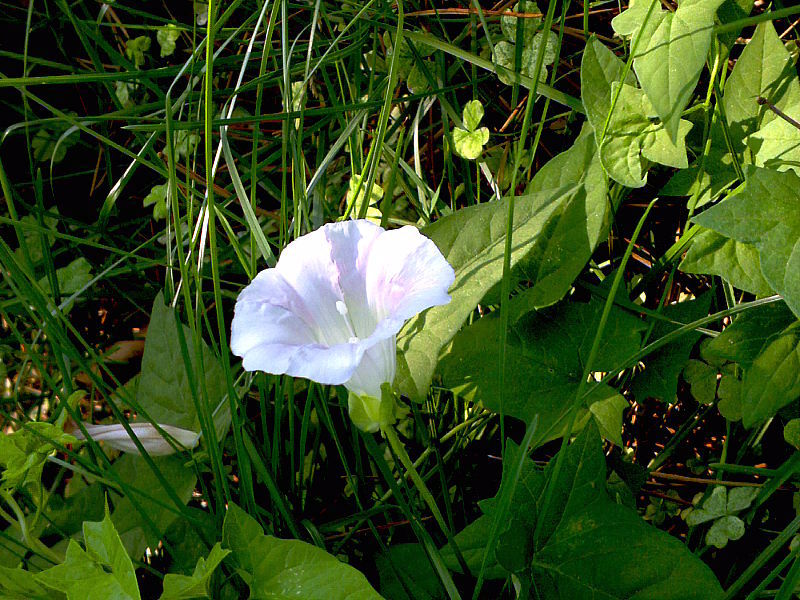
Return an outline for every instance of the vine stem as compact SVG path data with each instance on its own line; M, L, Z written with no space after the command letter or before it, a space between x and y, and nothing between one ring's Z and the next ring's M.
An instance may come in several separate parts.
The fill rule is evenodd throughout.
M444 534L449 538L449 530L432 494L412 462L403 444L399 438L396 431L393 426L389 425L382 428L382 432L388 442L394 453L400 460L411 479L414 485L424 500Z

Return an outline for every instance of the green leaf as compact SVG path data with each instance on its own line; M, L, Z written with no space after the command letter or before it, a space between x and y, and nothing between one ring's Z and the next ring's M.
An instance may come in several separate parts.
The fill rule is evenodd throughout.
M690 386L692 395L699 403L706 404L712 404L716 396L718 370L703 361L695 360L690 360L683 369L683 375L685 379Z
M395 384L401 392L413 399L423 399L427 393L441 349L452 338L488 291L502 279L507 205L507 200L471 206L444 217L424 229L423 233L433 240L455 271L455 281L450 291L452 299L449 304L432 308L411 319L398 335L398 371ZM543 234L549 218L569 197L570 189L551 194L534 194L515 199L513 238L521 243L516 244L511 256L512 267L534 249L536 243Z
M136 401L155 422L194 431L200 431L200 423L193 398L193 388L198 397L198 402L202 402L202 377L207 394L210 411L214 411L223 400L227 391L222 367L209 348L200 340L202 359L199 365L194 350L192 331L186 326L177 322L174 309L165 305L163 296L160 292L153 304L143 356L141 374L136 391ZM191 372L187 372L178 335L179 325L182 329L191 364Z
M716 11L724 0L683 0L674 12L662 10L659 0L639 0L612 21L612 26L620 35L631 35L635 39L641 28L633 66L644 91L651 101L671 140L682 138L680 117L692 96L706 61L711 43ZM645 23L648 11L650 15Z
M621 81L625 65L616 55L596 38L592 37L587 44L583 54L580 71L581 87L581 98L586 111L588 120L596 132L602 133L612 105L612 84ZM623 83L632 86L636 86L636 80L633 73L629 71Z
M519 18L512 16L501 16L501 29L504 36L514 44L517 38L517 25ZM521 38L524 43L531 39L541 23L541 18L521 18L523 30L521 33ZM542 14L536 2L527 0L522 0L514 4L513 13Z
M633 510L611 502L597 502L566 521L533 560L534 577L541 588L550 592L543 597L565 600L600 598L606 599L713 600L722 598L723 592L712 571L679 541L645 522Z
M223 526L223 544L231 550L231 556L251 591L251 597L280 599L299 598L306 600L380 600L381 596L377 594L361 573L319 548L298 540L283 540L265 534L258 522L234 504L230 502Z
M718 275L730 283L735 287L754 294L765 295L771 293L772 289L762 275L758 252L752 244L746 244L724 236L710 229L703 228L693 239L684 259L679 266L680 270L690 273Z
M380 577L380 590L382 595L393 600L444 600L446 596L445 591L441 586L437 575L430 563L424 549L420 544L402 543L394 543L386 551L378 556L376 563ZM458 547L463 550L463 546Z
M0 483L3 490L12 490L25 486L29 486L35 490L39 490L41 486L41 477L43 468L48 456L56 452L56 445L61 447L78 443L77 439L63 431L62 426L44 422L28 422L22 428L10 434L6 433L0 436L0 464L3 468L2 477Z
M755 164L780 170L790 168L800 173L800 129L794 124L788 122L781 118L772 120L748 138L747 144L755 152ZM792 107L786 114L797 122L800 117L800 104Z
M643 521L636 512L610 500L605 490L606 467L601 442L596 427L588 426L568 448L557 481L550 481L553 494L547 514L541 516L539 533L529 563L533 570L533 578L542 598L567 600L578 600L594 598L612 599L707 600L720 598L723 592L712 572L679 541ZM515 489L509 521L518 528L533 521L519 517L527 514L537 515L541 512L542 492L545 481L555 476L555 459L551 459L543 475L530 461L526 461L521 478ZM503 546L504 541L521 539L523 532L516 530L501 539L497 555L505 562L519 562L511 553L515 546ZM507 453L511 461L516 452L511 451ZM530 527L527 532L531 538L534 532Z
M133 61L136 69L138 69L145 63L145 53L150 49L151 43L151 39L147 36L138 36L127 41L125 47L125 53L127 58Z
M182 156L188 159L188 158L193 152L199 141L199 135L182 129L177 131L175 138L175 147L176 159L180 159Z
M772 288L783 296L786 302L795 314L800 316L800 243L800 178L793 171L779 172L752 166L746 168L746 184L738 191L693 219L696 223L744 243L753 244L758 251L763 275Z
M468 131L457 126L453 131L453 139L455 151L461 156L466 159L471 160L478 158L481 154L484 146L489 140L489 128L483 127L475 131Z
M600 157L610 177L628 187L638 188L646 185L646 172L650 161L682 169L688 166L685 144L685 138L692 126L688 121L680 121L674 143L663 124L650 119L654 112L651 102L642 90L629 85L612 82L612 95L622 84L622 90L609 120L608 127L600 148Z
M676 401L678 380L681 372L693 348L702 335L697 331L683 335L645 358L645 369L634 376L631 389L638 400L643 401L647 398L656 398L671 403ZM662 312L663 316L677 323L659 320L654 320L649 339L654 341L662 338L679 328L681 324L689 323L707 315L710 307L712 294L705 294L698 299L665 306Z
M594 418L601 435L619 447L623 447L623 443L621 435L622 429L623 412L630 407L628 401L620 394L616 393L605 399L598 400L589 405L589 410Z
M174 53L176 46L176 42L180 35L180 32L175 25L170 23L166 26L158 29L156 37L158 43L160 47L160 57L163 58L170 56Z
M537 414L539 418L537 442L561 436L566 425L565 420L576 395L603 306L602 302L595 300L588 304L567 303L546 311L534 312L528 300L536 291L529 290L513 298L510 303L510 318L503 413L528 422ZM498 310L472 323L455 337L440 361L439 370L444 385L469 401L478 402L489 409L499 413L501 394L497 361L486 358L498 356L501 326ZM639 348L644 323L621 309L612 309L594 368L599 371L615 367ZM607 400L617 394L612 388L594 384L592 394L584 401L587 407L597 400ZM584 423L588 415L585 411L579 423Z
M127 453L115 461L112 468L119 479L135 491L129 496L124 496L116 500L112 520L129 555L135 558L141 557L147 547L156 548L163 533L181 516L176 513L176 508L164 487L142 457ZM177 497L185 504L190 500L197 481L194 469L185 467L185 460L176 456L152 457L154 463ZM136 506L140 507L159 531L155 532L144 522L141 514ZM135 490L141 491L162 502L157 503L139 494Z
M687 524L691 527L716 519L727 514L727 489L723 486L716 486L702 504L700 508L693 509L689 514L686 519Z
M67 594L68 600L105 600L111 598L122 600L139 600L140 596L134 569L130 559L127 554L106 510L106 514L102 522L85 522L83 528L86 551L74 540L70 540L64 562L35 575L37 582Z
M415 63L407 77L406 84L410 92L414 94L423 93L429 91L431 87L428 79L421 65ZM432 61L423 61L429 73L435 73L435 63Z
M484 115L484 108L482 104L479 100L471 100L465 104L463 111L463 117L464 127L468 132L476 131Z
M786 423L783 433L785 441L796 449L800 450L800 418L795 418Z
M51 590L38 583L31 572L18 568L11 568L0 565L0 597L4 600L53 600L53 595Z
M542 167L534 178L526 195L515 199L513 237L516 241L510 264L534 283L529 297L534 306L547 306L560 300L567 292L607 230L609 209L606 180L598 160L591 130L587 126L572 148L557 156ZM434 308L411 320L398 336L398 375L395 383L410 398L421 398L426 394L441 350L452 338L479 302L501 279L505 235L506 201L465 208L440 219L423 231L436 243L456 272L456 282L451 289L452 301L446 306Z
M718 386L717 395L719 399L717 407L721 414L727 419L731 421L737 421L742 419L742 382L735 372L735 365L730 365L723 368L723 374Z
M742 420L745 427L750 428L773 416L783 407L800 397L800 322L795 322L774 338L768 341L745 374L742 396Z
M153 218L156 220L164 220L167 216L167 209L166 200L168 189L168 183L153 186L148 194L143 200L143 207L153 206Z
M539 46L546 38L546 47L539 76L540 81L546 81L547 71L546 67L554 63L558 37L552 32L548 32L545 39L545 33L536 34L530 42L525 44L522 51L520 61L520 68L518 72L532 78L536 78L536 65L538 57ZM516 73L516 52L514 43L502 41L495 44L492 60L494 64ZM497 73L500 81L508 85L513 85L513 79L501 70Z
M70 295L79 291L91 282L93 277L90 264L85 258L81 257L74 260L66 266L56 270L56 277L58 282L59 290L62 296ZM47 277L43 277L37 283L47 290L50 286Z
M772 121L781 119L766 107L757 103L757 98L761 96L766 98L782 111L787 112L800 105L800 85L797 80L797 73L789 55L771 22L766 22L758 25L750 41L745 47L725 85L724 104L733 144L737 152L744 152L746 138Z
M726 546L729 540L731 541L739 539L745 534L745 526L743 521L739 518L735 516L724 516L714 522L706 534L706 543L714 546L718 548L722 548Z
M184 600L198 598L209 598L208 583L215 570L225 557L230 554L230 550L223 550L220 543L216 543L212 548L207 558L200 558L191 576L168 574L164 577L163 592L159 600Z
M778 334L796 320L789 308L782 302L775 302L752 308L741 314L715 338L710 339L708 343L702 348L702 357L708 361L717 360L735 362L746 368L751 365L769 338Z
M520 264L520 271L527 279L536 283L531 301L538 307L550 306L563 298L587 263L598 244L607 235L610 218L610 205L608 199L608 182L600 162L591 126L586 125L570 149L556 156L541 167L527 188L526 193L555 193L568 186L576 186L570 197L551 218L545 235L532 254L533 260L523 260Z

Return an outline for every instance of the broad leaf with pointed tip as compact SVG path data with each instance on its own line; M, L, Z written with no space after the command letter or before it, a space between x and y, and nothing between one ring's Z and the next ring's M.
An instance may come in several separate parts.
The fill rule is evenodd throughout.
M381 600L381 596L372 588L363 574L320 548L298 540L285 540L264 534L259 523L235 504L230 503L223 525L223 543L231 552L231 557L250 589L252 598L302 598L306 600Z
M738 191L693 219L697 223L738 241L754 245L758 251L764 278L774 290L783 296L787 304L796 315L800 316L800 178L793 171L779 172L748 165L746 172L746 184Z
M651 119L655 115L651 102L642 90L629 85L612 82L612 94L616 95L618 88L622 85L617 102L611 114L605 136L601 142L600 155L602 162L611 178L628 187L638 188L646 185L646 172L650 165L649 161L677 168L686 168L688 164L685 143L685 138L692 126L688 121L680 121L677 136L674 142L662 124Z
M712 38L715 13L724 0L681 0L675 13L663 10L658 0L636 0L631 7L613 20L612 25L617 33L640 38L633 65L642 87L653 104L658 115L664 124L669 137L674 141L680 139L681 115L693 94L706 61Z
M686 255L679 266L680 270L690 273L718 275L737 288L754 294L765 295L771 293L772 289L763 276L757 249L751 244L741 242L724 236L710 229L703 228L693 239Z

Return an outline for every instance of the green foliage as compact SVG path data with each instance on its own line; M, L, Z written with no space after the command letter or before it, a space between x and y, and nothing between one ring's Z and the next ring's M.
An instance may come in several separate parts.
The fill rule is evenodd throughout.
M722 235L710 229L703 228L696 236L679 267L683 271L689 273L706 273L720 276L735 287L752 293L765 295L771 293L771 288L762 274L758 251L754 246Z
M209 598L208 582L215 570L230 551L222 549L221 544L217 543L212 548L207 558L200 557L191 576L167 574L164 579L164 590L159 600L180 600L200 598Z
M156 422L195 431L200 431L200 420L194 399L201 398L207 403L206 411L215 412L215 422L221 431L226 430L229 417L227 405L223 403L226 391L223 372L219 362L202 340L198 341L200 356L198 361L192 330L177 321L174 309L165 305L163 295L159 294L154 300L142 364L142 370L136 388L136 404L145 410L148 416ZM191 368L187 370L183 355L184 349L188 354ZM181 335L185 344L182 348Z
M125 47L125 53L127 58L133 62L136 69L140 69L145 64L145 53L148 52L151 46L151 38L147 36L138 36L127 41Z
M693 527L713 520L713 523L706 533L706 543L721 548L725 547L728 542L740 539L745 534L745 524L736 514L748 508L758 493L758 488L746 487L736 487L729 490L723 486L716 486L702 504L700 508L696 508L690 511L686 517L687 524Z
M678 379L694 346L701 337L699 333L692 332L676 339L648 357L643 371L635 375L631 388L637 399L643 401L650 397L656 398L669 402L674 402L677 396ZM675 323L686 323L703 317L708 312L711 302L711 295L707 294L699 299L665 306L661 314L670 321L653 320L650 340L658 340L675 331L679 326Z
M170 56L175 52L176 42L180 36L180 32L174 24L169 24L165 27L158 28L156 39L160 49L160 57L163 58Z
M568 446L558 476L555 470L556 456L544 471L539 470L532 461L526 460L514 493L511 510L497 553L498 562L521 578L532 578L538 590L548 598L646 598L655 593L659 599L676 600L722 598L722 591L713 573L678 541L644 522L634 511L611 501L605 490L604 458L597 429L590 425ZM509 446L504 466L513 463L520 450ZM477 520L486 522L492 518L493 501L482 505L488 513ZM545 486L551 486L552 499L546 508L543 503ZM508 484L504 467L504 485ZM632 552L638 560L629 560Z
M482 120L484 112L483 106L479 100L472 100L466 104L463 110L463 119L464 127L456 127L453 131L453 139L456 152L461 156L469 160L473 160L479 157L482 152L483 146L489 141L489 131L487 127L479 127L480 121Z
M513 239L523 241L515 245L510 263L525 273L534 283L532 301L535 306L547 306L559 300L568 290L605 232L608 207L605 178L597 161L591 132L587 129L573 148L557 156L540 170L529 186L529 193L515 200ZM428 388L441 350L455 334L481 299L501 280L505 235L505 202L471 207L440 219L424 231L438 246L456 272L456 282L451 289L452 300L448 305L436 307L409 321L398 336L398 374L396 385L411 398L420 398ZM564 262L562 249L569 249L568 257Z
M492 410L529 422L537 414L539 419L537 440L545 441L562 435L570 409L574 404L585 362L588 356L603 306L599 301L584 303L568 303L547 311L536 313L530 299L535 297L535 289L516 296L510 304L506 389L501 393L497 363L485 360L487 356L498 356L501 321L497 312L482 318L462 330L448 347L439 364L443 384L459 395ZM594 369L600 371L613 368L639 349L644 323L622 309L612 309ZM609 439L620 445L621 410L628 406L609 386L594 384L588 387L592 391L580 404L582 408L589 408L591 412L582 411L578 422L585 422L590 413L595 415ZM501 394L505 398L504 405L500 406ZM559 339L559 344L553 344L552 339ZM592 410L595 403L602 403Z
M12 490L25 486L29 486L35 490L39 490L41 486L41 477L43 468L48 456L52 455L59 447L77 443L76 438L64 432L62 425L43 422L29 422L15 432L0 436L0 464L3 468L2 476L0 482L3 490Z
M763 277L775 291L781 294L795 314L800 316L800 252L796 251L800 235L800 179L793 171L780 172L748 165L746 172L746 184L738 191L693 219L699 224L740 242L753 245L758 251Z
M66 594L68 600L98 600L112 598L123 600L140 600L140 594L133 566L112 523L107 509L106 514L102 522L85 522L83 526L84 550L76 540L70 540L63 563L50 568L36 575L36 581L48 587Z
M648 96L641 90L629 85L612 82L611 87L612 99L615 95L618 99L609 119L607 130L600 147L600 157L610 177L616 181L628 187L639 188L646 184L646 172L650 165L649 161L679 168L686 168L688 164L685 143L685 138L692 126L688 121L680 120L677 127L676 136L672 138L662 123L654 121L655 112Z
M232 559L254 598L277 598L300 597L310 600L341 600L381 599L362 574L321 549L297 540L283 540L265 534L258 522L234 504L230 504L223 525L223 545L230 550Z
M713 26L717 9L724 0L683 0L674 12L664 10L658 0L638 0L611 22L616 33L640 40L634 51L633 67L645 92L662 122L670 139L674 141L686 136L681 130L681 115L693 94L711 46Z
M152 212L153 218L157 221L166 219L168 215L166 201L169 184L166 183L153 186L148 194L143 200L143 207L153 206Z

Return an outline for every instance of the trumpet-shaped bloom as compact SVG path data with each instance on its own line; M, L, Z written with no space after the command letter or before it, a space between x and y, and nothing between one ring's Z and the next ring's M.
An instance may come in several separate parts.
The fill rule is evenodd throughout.
M423 310L450 302L447 291L454 281L454 272L434 243L411 226L388 231L366 220L350 220L326 225L292 242L284 249L276 266L260 272L238 297L232 324L231 347L234 354L242 357L245 370L302 377L324 384L342 384L357 396L381 399L381 384L394 382L396 367L396 334L407 320Z
M102 441L118 451L140 455L140 451L122 424L98 425L82 423L91 438L98 442ZM152 424L144 422L130 423L129 426L147 452L154 456L163 456L172 454L176 452L175 447L167 441ZM194 448L198 444L200 435L199 433L168 425L158 425L161 429L175 440L178 444L187 448ZM82 431L77 427L71 434L78 439L86 439Z

